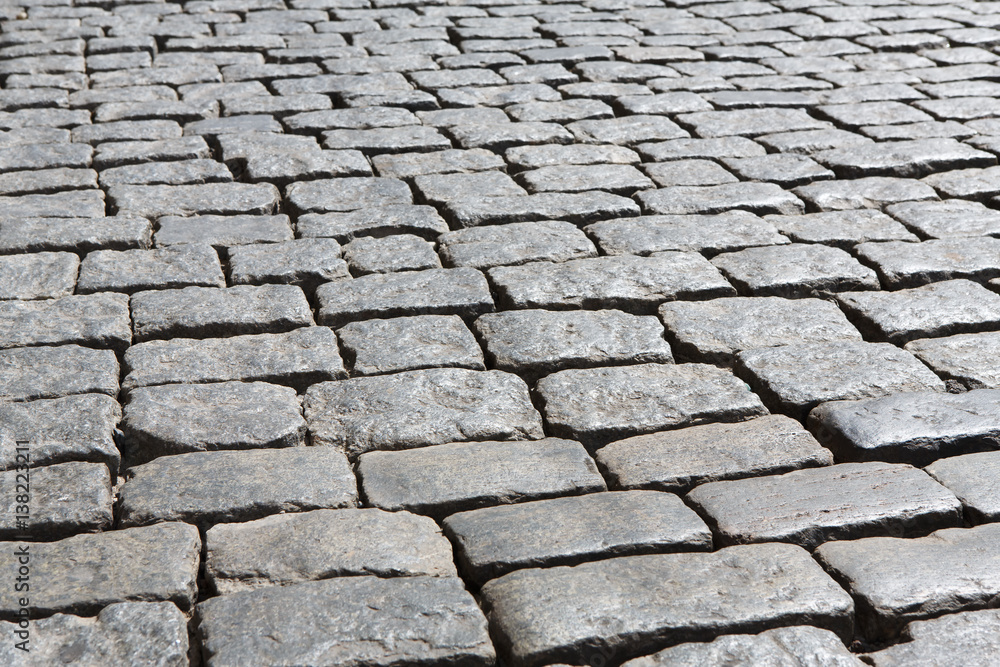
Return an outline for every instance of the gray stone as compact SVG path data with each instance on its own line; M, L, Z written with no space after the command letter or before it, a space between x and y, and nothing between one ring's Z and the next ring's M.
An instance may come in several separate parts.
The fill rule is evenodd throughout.
M922 179L923 183L932 187L948 197L956 197L978 199L983 199L1000 194L1000 187L995 180L1000 172L1000 167L995 166L982 169L967 169L951 171L929 175Z
M735 291L709 262L696 253L664 252L651 257L638 257L630 255L573 260L562 263L534 263L522 266L492 268L488 270L490 280L498 294L498 301L504 308L597 309L613 308L636 314L652 314L661 302L676 299L703 299L734 295Z
M859 146L869 145L873 143L870 138L849 131L834 129L824 129L776 133L755 137L755 141L779 153L785 153L811 155L816 152L850 145Z
M602 190L618 194L628 195L636 191L654 187L653 182L631 165L564 165L544 167L519 174L518 178L530 192L584 192L594 190Z
M429 368L452 367L485 370L483 354L476 339L459 317L454 315L422 315L420 316L370 320L350 323L339 329L337 334L346 358L354 375L376 375Z
M680 159L671 162L651 163L643 165L644 170L660 187L721 185L727 183L736 183L739 179L715 162L703 159L696 159L686 160Z
M673 122L662 116L641 114L603 120L584 120L570 123L567 127L581 143L627 145L643 142L660 141L689 137L687 133Z
M945 456L1000 449L1000 430L996 425L996 416L1000 411L1000 391L981 389L957 394L930 392L907 393L860 401L840 401L825 403L810 412L808 426L817 438L841 460L879 460L924 465Z
M645 255L661 251L721 252L738 250L753 246L788 244L788 240L779 234L771 224L746 211L732 211L716 215L676 215L650 216L594 223L586 228L587 233L595 239L603 252L610 255L630 254Z
M810 549L830 540L848 540L881 535L901 537L925 534L933 530L962 524L961 505L954 495L923 472L908 465L872 462L868 463L846 463L814 469L794 471L781 475L731 481L712 482L697 487L686 496L687 501L707 516L721 545L776 541L791 542Z
M917 237L909 232L905 227L883 213L868 209L832 211L791 216L768 215L764 218L782 233L797 243L819 243L832 246L848 251L856 244L873 241L918 241ZM936 202L920 202L917 206L932 205Z
M702 520L675 495L650 491L624 491L536 501L527 503L480 509L451 515L443 523L445 531L457 545L457 559L464 572L478 584L521 568L568 565L615 556L711 550L712 535Z
M638 145L637 150L648 160L658 162L662 161L700 159L715 159L727 157L743 157L762 156L766 154L766 150L759 144L744 137L731 136L705 139L697 138L668 140L663 142L654 142Z
M246 523L216 525L206 532L206 576L214 591L223 595L269 586L348 576L369 575L388 577L423 575L456 576L451 545L431 519L406 512L391 512L370 508L366 509L318 510L301 513L274 515Z
M1000 356L1000 333L996 332L973 334L959 334L943 338L915 340L907 344L905 349L915 355L944 379L955 382L969 389L1000 388Z
M660 305L659 314L665 324L668 338L680 359L726 366L733 366L736 354L742 350L811 342L860 341L862 336L847 320L836 305L820 299L799 299L791 300L778 297L738 297L696 302L676 301Z
M48 144L20 145L0 148L0 173L16 171L70 167L85 168L90 166L93 149L89 146L79 143L56 143Z
M678 186L642 192L637 195L645 212L664 215L701 214L723 213L731 209L745 209L755 213L764 214L768 213L789 215L803 212L803 204L799 198L773 183L741 182L709 186Z
M105 193L99 189L61 192L54 194L41 194L0 197L0 206L5 210L17 210L19 215L28 218L103 218L105 214Z
M543 411L551 433L560 437L572 437L593 449L616 439L713 421L732 422L744 421L767 413L759 398L743 383L726 371L713 366L697 364L670 365L666 364L644 364L631 366L559 371L537 382L536 390L544 406Z
M593 244L579 228L570 223L562 221L542 221L470 228L444 233L438 239L441 257L446 266L459 267L465 266L482 269L505 265L519 265L535 261L559 262L597 256L597 251Z
M95 149L94 160L94 167L101 170L129 164L164 161L206 159L210 158L212 154L205 140L199 136L163 140L110 142L98 145Z
M381 177L404 179L429 174L460 173L470 173L503 168L505 163L498 155L484 149L456 150L455 149L425 153L384 154L372 157L372 164Z
M305 180L355 176L369 176L373 173L363 154L354 150L316 150L297 153L285 152L254 154L245 158L246 166L244 177L251 182L269 182L279 186L285 186L293 182Z
M845 251L816 244L793 244L785 246L759 247L718 255L712 261L738 289L744 296L780 296L792 298L823 295L833 292L879 289L879 281L874 271L862 265Z
M477 442L445 444L413 450L396 452L369 452L360 457L358 470L364 495L372 505L391 511L405 510L441 517L457 512L568 495L576 495L606 490L605 484L593 461L579 443L552 438L528 442Z
M417 236L400 234L382 238L362 237L353 240L343 248L343 255L354 275L358 276L375 273L387 273L441 268L441 264L433 245Z
M153 162L109 168L101 171L100 182L102 187L127 184L136 185L180 185L217 182L230 182L234 178L225 165L208 159L195 159L182 161L165 162Z
M294 183L286 188L286 202L293 212L300 214L310 212L343 212L382 206L406 204L412 203L412 195L408 185L403 181L395 179L363 177L353 177Z
M104 293L92 295L67 296L57 299L26 301L0 301L0 348L7 348L38 345L56 345L73 343L123 352L131 343L128 297L124 295Z
M0 195L16 195L50 193L68 190L80 190L93 189L97 187L97 173L89 169L56 168L45 170L14 172L0 174Z
M649 489L684 493L697 485L709 482L779 474L803 468L831 465L834 458L798 422L781 415L768 415L737 424L708 424L629 438L612 443L598 450L595 457L614 489Z
M939 202L911 202L895 204L886 208L887 212L924 238L936 239L954 237L981 236L1000 236L1000 212L988 208L979 202L960 200L946 200Z
M1000 328L1000 296L979 284L966 280L950 280L892 292L874 292L837 295L837 300L868 340L886 341L901 345L918 338L940 337L958 333L967 333Z
M0 482L8 491L4 515L0 523L0 537L8 540L37 539L52 540L83 532L96 532L110 528L112 521L112 483L108 467L100 463L68 462L26 471L21 467L0 473ZM29 497L28 512L18 508L25 504L18 500L22 492Z
M20 401L67 396L75 394L98 393L116 397L119 390L119 364L114 352L110 350L97 350L73 344L50 347L29 347L0 350L0 401Z
M794 626L769 630L753 635L739 634L722 636L710 642L688 643L669 648L652 655L628 661L624 667L683 667L687 665L701 665L705 667L722 667L726 665L760 665L771 664L786 667L861 667L865 664L847 650L842 640L829 630L808 626Z
M299 217L296 226L299 237L332 237L343 243L360 236L383 236L395 234L412 234L431 240L440 234L448 231L448 225L432 206L397 205L373 206L346 213L308 214Z
M824 568L849 590L856 603L859 628L867 638L876 640L895 637L909 621L984 607L1000 593L1000 550L1000 523L971 528L943 529L921 538L874 537L853 541L830 542L818 548L815 555Z
M80 667L98 667L111 664L144 664L162 667L184 667L189 664L187 619L172 602L122 602L107 606L91 619L62 613L45 619L32 620L30 628L30 653L26 654L15 647L14 642L9 642L0 647L0 660L6 664L39 667L65 662L67 658ZM3 631L12 636L18 628L14 623L0 622Z
M64 252L41 252L32 254L0 256L0 301L12 299L39 299L63 297L72 294L80 265L80 260L75 254Z
M553 372L566 369L641 363L673 363L670 347L663 337L663 326L653 317L639 317L614 310L557 312L541 310L521 310L482 315L473 325L484 346L492 366L500 370L516 373L530 381Z
M823 115L842 125L849 127L856 127L872 125L888 125L927 121L934 120L931 116L908 105L897 101L879 101L851 104L838 104L821 106L816 109Z
M196 451L304 446L306 429L298 398L293 389L259 382L227 382L190 385L176 384L138 388L130 392L121 426L124 436L121 448L127 465L144 463L157 457Z
M16 554L18 549L30 551L30 575L34 581L46 581L45 586L32 587L30 598L32 615L38 617L60 613L95 615L103 608L116 602L173 602L184 612L192 609L197 593L196 579L200 562L201 542L196 527L177 523L168 523L155 526L78 535L54 542L32 543L26 548L24 542L0 542L5 553ZM16 620L18 601L12 598L0 607L0 616L6 620ZM16 577L18 558L7 558L4 567L11 580Z
M0 467L7 471L25 463L31 468L77 460L104 463L113 473L117 472L120 455L114 440L115 428L121 417L121 408L115 399L102 394L81 394L56 399L21 402L0 402L0 421L11 436L9 440L0 438ZM18 457L15 448L17 440L28 443L27 461Z
M256 663L279 664L352 664L385 667L401 664L420 666L451 664L467 667L488 667L495 663L495 653L489 638L486 621L471 595L457 577L409 577L385 579L365 575L267 588L208 600L198 605L202 646L212 666L225 667Z
M911 354L890 344L848 341L824 343L806 343L779 347L751 349L739 353L736 358L736 370L774 411L781 412L802 420L815 405L829 401L876 398L899 392L944 391L944 383Z
M729 111L707 111L678 115L678 120L686 125L691 125L700 137L710 138L732 136L752 136L782 132L827 129L829 124L811 117L805 110L799 109L765 108L767 109L745 109Z
M900 178L874 176L857 179L819 182L797 187L792 191L799 197L810 205L813 210L828 211L868 208L879 209L894 203L909 201L925 201L937 199L937 195L931 187L922 182Z
M563 220L579 224L591 222L602 219L639 215L639 206L630 199L599 191L581 193L539 193L531 195L471 198L448 201L444 207L445 216L456 226L460 228L509 223L549 220Z
M865 659L876 667L901 667L918 664L933 665L940 667L989 667L1000 648L1000 612L994 608L983 610L949 614L940 618L922 621L915 621L907 625L903 632L906 641L879 651L865 655Z
M230 281L234 284L252 284L273 283L297 285L310 291L320 283L350 278L346 262L340 258L341 248L337 240L321 238L305 238L273 244L238 246L229 249L228 253Z
M503 155L511 166L523 169L536 169L545 167L567 165L624 164L631 164L640 162L638 154L628 148L612 145L569 144L571 145L555 145L521 146L509 148Z
M727 168L745 180L768 181L787 188L818 181L834 178L834 173L825 168L809 157L802 155L778 153L764 156L741 158L724 158L723 162Z
M0 220L0 253L27 253L43 251L57 251L88 252L94 250L123 250L137 248L147 248L151 247L152 224L144 218L121 217L93 218L84 220L69 218L21 218Z
M127 373L122 386L127 390L145 386L173 383L198 383L236 381L263 381L303 388L314 383L346 376L333 332L325 327L303 327L284 334L260 334L217 339L154 341L134 345L124 355L124 366Z
M81 265L77 292L84 293L110 291L131 293L147 289L165 289L192 286L225 287L225 281L217 253L211 246L199 244L188 244L177 247L148 250L139 249L119 251L101 250L88 253Z
M453 368L410 371L387 376L365 377L315 385L306 392L304 406L313 445L331 445L346 451L352 459L367 451L404 449L469 440L515 440L543 438L541 418L532 406L525 383L516 376L498 371L477 371Z
M1000 516L1000 486L997 481L997 474L1000 469L1000 452L986 452L969 454L943 459L929 465L925 471L955 494L961 501L966 511L975 523L984 523L997 521Z
M356 481L344 454L328 448L292 447L249 451L203 451L164 457L127 469L125 483L120 490L121 501L119 523L125 527L172 521L195 523L202 527L218 523L248 521L272 514L354 506L357 502ZM275 483L275 475L282 478L281 483Z
M964 278L975 280L991 279L1000 275L1000 239L978 238L972 243L962 238L925 241L921 243L908 243L896 242L859 244L856 248L857 255L869 265L874 266L883 284L889 289L914 287L937 281Z
M188 185L116 185L108 188L108 195L117 214L129 214L152 218L170 215L187 216L198 214L217 214L221 215L244 214L253 215L272 214L276 209L280 198L277 188L272 184L226 183L209 183Z
M514 666L532 667L559 661L588 664L609 655L622 660L654 651L672 643L707 640L721 633L755 631L809 622L849 640L853 627L853 601L799 546L777 544L735 546L708 554L700 553L632 556L567 567L517 571L487 584L483 590L499 651Z
M851 146L813 153L812 157L832 169L842 178L855 178L867 176L894 176L908 178L917 178L938 171L966 168L985 167L995 165L996 157L950 138L909 141L882 142L869 146Z
M177 337L186 338L204 338L237 335L285 332L299 327L313 325L312 311L301 288L289 285L267 285L263 286L238 286L227 288L190 287L178 290L156 290L135 293L131 298L132 319L136 342Z
M188 217L166 216L159 219L158 229L154 235L155 244L159 247L166 247L184 244L203 244L221 248L232 246L260 243L275 243L293 240L293 232L287 216L283 215L201 215Z

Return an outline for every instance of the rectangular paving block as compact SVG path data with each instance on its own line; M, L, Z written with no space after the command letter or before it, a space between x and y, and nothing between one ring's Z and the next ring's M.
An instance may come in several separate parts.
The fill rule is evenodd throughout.
M907 623L948 613L983 608L1000 593L1000 523L970 528L948 528L917 538L875 537L852 541L830 542L819 547L814 554L824 568L848 590L856 601L859 629L870 641L895 638Z
M900 667L919 664L934 664L946 667L973 665L986 667L992 662L1000 649L1000 610L986 609L982 610L947 614L936 619L914 621L907 625L903 632L904 641L884 649L865 655L865 659L876 667Z
M950 383L969 389L1000 388L1000 331L974 334L958 334L942 338L917 340L906 344L905 349L925 363L936 373Z
M995 236L1000 234L1000 212L989 208L980 202L957 199L950 199L938 202L905 202L887 207L886 211L924 239L938 239L954 237L985 236Z
M161 248L172 247L187 244L203 244L221 248L258 243L275 243L292 240L294 236L288 217L284 215L238 215L195 215L187 217L167 216L161 217L158 222L158 228L154 235L154 243Z
M104 191L99 190L80 190L49 194L38 194L0 197L0 206L4 210L17 210L20 216L27 218L69 218L76 219L103 218L106 214Z
M370 274L347 281L337 281L320 286L316 292L319 303L319 320L321 324L338 327L353 321L369 319L421 315L457 315L470 318L493 310L493 301L487 281L482 272L471 268L457 268L402 272L393 274Z
M615 556L711 550L713 536L702 520L675 495L650 491L623 491L591 494L479 509L451 515L443 521L444 530L457 545L457 559L464 572L479 585L516 569L568 565Z
M132 340L127 295L102 293L101 294L68 296L56 299L0 301L0 348L6 348L41 345L82 344L90 347L109 348L121 353L130 345Z
M848 180L822 181L796 187L792 191L814 211L828 211L858 209L881 209L892 204L909 201L926 201L939 199L933 188L923 182L910 179L880 176L872 176Z
M996 419L1000 411L1000 390L979 389L963 393L913 392L860 401L833 401L816 407L809 415L808 426L818 439L841 460L877 460L924 465L939 458L1000 448L1000 428Z
M836 305L821 299L787 299L779 297L740 297L715 299L701 302L676 301L663 304L658 311L665 325L667 337L679 359L731 367L738 352L748 349L811 342L860 341L861 336Z
M271 514L355 506L357 502L356 480L344 455L330 448L289 447L248 451L203 451L164 457L127 469L125 483L120 490L121 500L119 522L122 527L137 526L168 521L182 521L203 527L218 523L250 521ZM274 483L275 475L284 478L281 484Z
M445 216L453 226L460 228L533 221L562 220L576 224L584 224L598 220L639 215L639 206L629 198L598 191L581 193L539 193L527 195L469 198L448 201L443 207Z
M853 629L853 600L798 546L781 544L733 546L713 553L699 553L631 556L568 567L522 570L489 582L482 591L500 654L512 665L529 667L560 662L585 664L609 654L626 660L680 642L709 640L717 635L734 632L757 632L781 626L808 623L834 632L843 639L849 639Z
M412 194L406 182L396 179L365 177L342 178L294 183L286 188L286 199L291 211L297 214L348 211L380 206L408 204L412 204Z
M971 243L966 239L950 239L930 240L919 243L890 242L884 243L863 243L856 246L855 252L866 264L875 268L884 286L888 289L896 289L920 286L931 282L963 278L980 281L1000 276L1000 239L988 238L977 238Z
M798 243L821 243L849 251L854 246L860 243L875 241L918 241L917 237L908 231L903 225L881 212L869 209L855 209L840 211L830 211L793 216L783 216L769 215L764 218L772 224L783 234ZM912 205L932 204L935 202L920 202Z
M345 381L321 383L308 389L304 399L304 407L312 444L335 446L346 452L353 459L367 451L405 449L469 440L518 440L543 438L541 418L532 405L526 383L515 375L499 371L473 371L456 367L410 371L384 376L354 378Z
M97 250L147 249L151 246L152 224L145 218L122 216L84 219L68 218L26 218L6 219L0 226L0 253L25 253L47 251L87 252Z
M744 422L709 424L622 439L597 450L595 457L613 489L650 489L680 493L709 482L779 474L799 469L831 465L834 457L797 422L783 415L767 415Z
M353 375L376 375L429 368L455 367L476 370L486 370L482 351L475 337L459 316L453 315L423 315L419 316L369 320L347 324L339 329L337 335Z
M445 266L461 267L466 266L481 269L505 265L519 265L535 261L559 262L597 256L597 251L593 243L576 225L563 221L540 221L469 228L445 233L438 237L439 252Z
M266 285L262 286L236 286L222 289L205 287L189 287L181 289L144 291L133 294L130 301L136 342L170 338L203 338L268 333L280 333L300 327L313 325L312 311L304 294L299 287L291 285Z
M10 556L4 560L3 569L11 581L16 578L19 565L18 553L28 553L31 582L46 581L46 585L32 587L30 598L32 614L35 618L61 613L93 615L110 604L128 601L146 602L171 601L183 611L192 610L197 593L197 579L202 541L195 526L178 523L165 523L154 526L78 535L53 542L30 543L20 542L0 542L0 548ZM16 620L19 607L14 597L0 605L0 617L6 620Z
M565 369L640 363L673 363L670 347L664 339L662 326L656 318L648 316L635 316L615 310L574 311L522 310L484 314L473 325L481 340L492 365L499 370L515 373L532 380L553 372Z
M540 379L536 386L550 432L556 436L577 439L592 449L621 438L713 421L738 422L768 413L760 399L742 382L725 370L702 364L651 364L561 371Z
M665 301L679 299L705 299L724 296L735 296L735 290L708 261L696 253L667 252L648 257L626 255L573 260L561 263L534 263L523 266L490 268L487 273L498 295L498 304L507 309L544 308L559 310L572 309L617 309L638 315L653 314L657 305Z
M353 275L360 276L376 273L389 273L441 268L441 263L433 245L416 235L400 234L382 238L364 237L354 239L343 248L343 255L348 264Z
M44 346L0 350L0 401L25 401L37 399L55 398L76 394L97 393L116 398L119 390L119 363L113 350L97 350L73 344L52 347Z
M370 452L360 455L358 473L364 495L372 505L391 511L404 510L439 517L462 511L556 497L582 494L606 490L606 485L593 460L579 443L555 438L546 438L541 440L514 442L491 441L450 443L412 450L388 452Z
M718 255L711 261L736 287L743 296L779 296L793 298L822 295L835 292L879 289L879 282L876 273L843 250L818 244L791 244L783 246L756 247Z
M157 218L165 216L187 216L201 214L231 215L236 214L261 215L274 213L280 199L278 188L268 183L255 184L245 183L205 183L189 185L115 185L108 187L108 195L112 209L119 215L129 214L150 218Z
M353 664L386 667L403 664L425 667L441 663L475 667L489 667L495 663L495 652L489 638L486 619L458 577L406 577L385 579L371 576L360 576L271 587L205 600L197 608L202 646L212 665L219 667L235 667L249 663L284 664Z
M911 354L888 343L840 341L827 343L809 343L770 348L759 348L743 351L737 355L735 368L738 375L746 380L773 410L803 421L811 409L827 401L877 398L895 393L925 391L944 391L945 385L939 378Z
M372 575L390 577L423 575L440 576L456 576L451 545L433 519L405 512L389 512L372 508L362 509L324 509L288 514L278 514L248 522L219 524L206 531L206 576L213 589L221 595L270 586L347 576Z
M0 402L0 433L10 437L0 437L0 468L7 470L26 464L30 468L72 461L86 461L106 464L112 473L117 473L120 455L114 439L116 426L121 418L121 407L115 399L104 394L75 394L61 398L16 402ZM26 456L18 457L17 441L27 442L29 449Z
M716 215L677 215L649 216L600 222L588 226L586 230L596 241L603 252L610 255L630 254L645 255L661 251L683 251L717 253L744 249L748 247L787 244L789 240L779 234L772 224L749 212L736 210Z
M188 286L225 287L225 281L217 252L210 245L198 244L190 244L170 248L142 249L120 251L104 250L88 253L81 264L77 292L82 294L106 291L133 293L140 290L181 288Z
M232 247L228 249L229 279L234 285L275 283L297 285L310 292L320 283L351 278L346 262L340 258L341 248L337 240L322 238L305 238L282 242Z
M708 518L722 545L776 541L791 542L810 549L830 540L847 540L883 535L899 537L925 534L933 530L961 525L961 503L953 494L922 471L908 465L871 462L867 463L848 463L743 480L712 482L697 487L686 496L687 501Z
M739 182L708 186L674 186L656 190L641 191L637 196L645 213L664 215L720 214L733 209L742 209L759 214L775 214L790 215L804 212L804 204L796 195L784 190L778 184L759 182Z
M198 340L184 339L145 342L132 346L125 354L123 363L127 374L122 383L123 389L130 390L138 387L174 383L195 383L237 381L263 381L303 388L314 383L346 376L334 333L327 327L303 327L284 334L262 334Z
M37 539L53 540L79 533L93 533L110 528L112 523L112 482L108 467L102 463L68 462L34 469L27 473L20 468L0 472L0 482L9 492L3 517L0 521L0 537L9 540ZM18 508L23 505L22 492L29 497L29 517L26 521L18 517L26 512Z
M931 464L924 470L955 494L961 500L966 512L975 523L984 523L997 521L1000 517L1000 484L998 484L998 469L1000 469L1000 452L982 452L942 459Z
M80 266L80 260L75 254L67 252L41 252L32 254L0 256L0 300L25 299L48 299L67 296L73 293Z
M299 216L296 226L298 236L303 238L326 237L346 243L354 238L364 236L385 236L393 234L413 234L432 241L437 235L448 231L448 225L435 208L430 206L403 204L388 204L371 206L347 212L319 213L310 213Z

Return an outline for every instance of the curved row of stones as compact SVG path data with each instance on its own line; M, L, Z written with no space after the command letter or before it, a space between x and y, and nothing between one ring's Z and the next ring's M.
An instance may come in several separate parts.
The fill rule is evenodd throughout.
M172 665L622 665L992 665L999 653L1000 505L1000 117L1000 10L995 3L923 0L590 0L550 3L527 0L191 0L182 3L103 0L13 0L0 6L0 346L0 533L4 582L15 582L22 550L30 550L31 653L15 648L19 601L7 588L0 598L0 663ZM16 522L17 448L30 449L31 521Z

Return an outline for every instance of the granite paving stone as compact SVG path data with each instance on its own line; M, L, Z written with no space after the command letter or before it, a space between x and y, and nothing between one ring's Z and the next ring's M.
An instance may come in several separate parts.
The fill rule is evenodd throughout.
M885 214L871 209L853 209L855 210L831 211L789 216L770 215L763 217L780 232L796 243L819 243L843 249L848 251L857 244L873 241L917 241L918 237L897 221ZM932 206L937 202L920 202L912 206ZM902 204L898 206L909 206L912 204Z
M109 348L122 353L132 342L128 296L119 294L99 293L91 295L66 296L58 299L0 301L0 349L40 345L80 344L98 348Z
M234 285L275 283L297 285L310 292L317 284L350 278L346 262L340 258L341 246L336 240L324 238L304 238L279 243L238 246L228 249L229 279Z
M963 169L932 174L921 179L923 183L929 185L942 194L951 197L982 199L1000 194L1000 187L996 183L995 178L1000 171L1000 167L988 167L981 169Z
M935 239L971 236L1000 236L1000 213L983 205L979 202L958 199L935 202L910 202L897 204L887 207L886 212L898 220L924 239Z
M330 448L293 447L250 451L202 451L163 457L125 470L126 481L120 490L121 501L119 523L126 527L176 521L194 523L202 527L218 523L243 522L278 513L353 507L357 501L356 481L343 454ZM275 475L284 478L280 484L274 484Z
M189 217L165 216L158 219L158 228L153 237L154 244L159 248L188 244L201 244L221 248L258 243L276 243L293 239L293 232L287 215L198 215Z
M926 534L931 531L962 524L961 504L953 494L922 471L907 464L869 463L849 463L740 480L712 482L698 486L685 499L707 518L721 545L779 541L793 543L810 549L830 540L846 540L882 535L900 537Z
M709 554L700 553L632 556L567 567L520 570L484 585L483 594L500 653L514 665L534 666L560 661L585 662L608 654L625 659L663 648L666 644L710 639L723 632L758 631L806 622L837 633L842 639L851 636L853 601L801 548L793 545L768 544L735 546Z
M982 667L989 665L998 650L997 630L1000 625L1000 613L995 608L949 614L936 619L913 621L904 628L902 634L905 641L882 650L866 654L865 658L877 667L893 667L911 664L932 664L948 667L960 665Z
M436 174L417 175L414 179L415 189L426 203L438 205L454 200L481 197L501 197L525 195L526 191L518 185L507 175L498 171L482 171L471 173Z
M80 267L80 261L77 255L67 252L40 252L29 254L0 256L0 300L25 299L49 299L72 295Z
M708 253L732 251L754 246L777 245L790 243L770 224L751 212L738 210L712 215L654 215L618 220L603 221L589 225L584 230L595 240L602 251L609 255L631 254L644 255L664 251L690 251Z
M899 202L936 200L937 196L933 188L922 182L894 177L873 176L849 180L837 181L824 181L796 187L793 192L806 202L812 211L832 211L869 208L880 209Z
M296 225L298 236L302 238L330 237L344 243L360 236L382 236L396 234L414 234L426 239L433 239L439 234L449 231L448 225L435 208L430 206L402 204L389 204L372 206L350 212L330 213L312 213L299 216Z
M139 249L118 251L112 250L99 250L88 253L81 264L77 292L81 294L109 291L130 293L157 288L177 288L189 286L222 287L225 283L218 255L212 247L202 244L186 244L175 248Z
M840 176L846 178L878 176L917 177L945 170L993 166L996 157L949 138L910 141L883 142L870 146L852 146L821 151L812 155L814 159L830 168Z
M978 238L973 244L962 238L950 238L913 243L893 242L880 243L872 242L859 244L855 249L856 255L866 264L875 268L883 285L889 289L915 287L938 281L957 279L986 280L1000 276L1000 239L988 238Z
M17 218L0 220L0 254L12 254L53 251L88 252L94 250L148 249L151 245L152 225L147 219L123 216L116 217L79 219L69 218Z
M422 315L387 319L376 319L350 323L338 329L337 335L353 375L376 375L429 368L443 368L450 367L486 370L482 351L476 339L460 317L453 315Z
M560 262L597 256L597 250L593 243L576 225L563 221L540 221L468 228L444 233L437 238L440 257L445 265L451 267L470 267L484 270L495 266L518 265L536 261Z
M727 183L736 183L739 179L717 163L707 159L693 159L689 160L679 159L674 161L646 163L642 167L652 180L659 186L665 188L677 186L719 185Z
M488 441L444 444L412 450L391 452L369 452L361 455L358 465L360 484L367 501L376 507L391 511L403 510L440 517L459 512L570 495L586 494L606 490L605 483L592 459L580 443L556 438L546 438L534 441L508 442Z
M469 173L503 168L505 164L502 158L492 152L485 149L476 148L467 150L450 149L425 153L382 154L372 157L372 165L381 177L404 179L428 174Z
M802 420L814 406L828 401L876 398L895 393L944 390L944 383L913 355L890 344L852 341L836 341L827 343L806 343L741 351L736 357L736 373L745 379L771 409Z
M873 537L851 541L833 541L819 547L815 555L824 568L847 588L855 600L859 630L867 637L876 639L896 637L907 623L949 613L984 608L998 593L996 544L1000 536L1000 524L988 524L973 528L946 528L919 538Z
M286 188L286 203L295 213L352 211L377 206L408 204L412 202L412 195L408 186L405 182L395 179L364 177L343 178L293 183Z
M0 350L0 401L24 401L45 398L56 398L76 394L95 393L104 394L113 398L117 396L119 389L119 362L113 350L98 350L73 344L57 346L46 346L15 348Z
M226 183L209 183L189 185L116 185L108 187L109 204L120 214L130 214L153 218L169 215L188 216L194 214L269 214L275 211L279 198L277 188L270 184Z
M270 586L348 576L371 575L390 577L423 575L440 576L456 576L451 545L431 519L406 512L389 512L369 507L365 509L324 509L288 514L278 514L243 523L217 524L206 532L206 575L213 589L223 595Z
M604 219L639 215L639 206L629 198L598 191L579 193L539 193L527 195L470 198L448 201L444 206L444 216L455 226L461 228L518 222L553 220L563 220L579 224Z
M510 166L521 169L535 169L544 167L566 165L623 164L639 163L640 157L636 152L623 146L596 144L572 144L570 145L554 145L520 146L509 148L504 153L504 158Z
M776 183L740 182L709 186L676 186L644 191L638 194L638 198L643 207L644 212L656 214L703 214L720 213L734 209L745 209L755 213L764 214L768 213L789 215L804 212L803 202L795 195L784 190Z
M926 467L926 472L956 495L962 503L967 513L975 523L996 522L1000 516L1000 504L997 500L998 492L996 474L1000 461L996 452L984 452L967 454L939 460Z
M469 440L516 440L544 438L541 419L531 403L527 385L515 375L499 371L477 371L459 368L437 368L316 384L305 393L304 406L312 444L335 446L347 452L353 459L367 451L404 449Z
M26 538L53 540L79 533L91 533L110 528L112 523L112 484L108 467L100 463L68 462L39 468L30 472L30 484L24 484L26 476L15 469L0 473L0 482L8 489L20 491L24 487L32 488L30 495L30 518L24 527L20 526L17 495L10 493L4 518L0 523L0 537L13 540Z
M926 364L940 376L947 380L969 389L1000 388L1000 366L997 362L996 352L1000 346L1000 333L988 332L989 333L960 334L939 338L917 340L906 344L905 348Z

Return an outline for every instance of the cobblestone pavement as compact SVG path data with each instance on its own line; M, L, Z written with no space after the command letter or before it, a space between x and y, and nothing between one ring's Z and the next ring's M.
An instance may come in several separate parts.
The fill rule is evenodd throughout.
M1000 658L1000 280L1000 3L957 0L434 0L2 0L0 13L0 664L423 667L835 665L996 667Z

